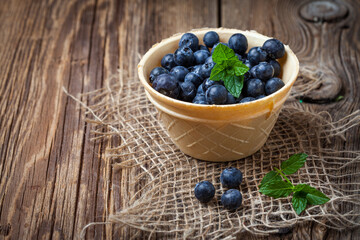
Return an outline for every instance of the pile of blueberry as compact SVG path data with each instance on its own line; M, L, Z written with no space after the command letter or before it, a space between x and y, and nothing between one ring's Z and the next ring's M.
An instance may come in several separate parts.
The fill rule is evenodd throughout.
M220 179L222 186L229 189L223 194L221 198L221 202L224 208L230 210L234 210L240 207L242 202L242 195L238 189L242 181L242 173L238 168L230 167L223 170L221 174ZM212 200L215 194L215 188L211 182L207 181L203 181L196 184L195 189L194 187L195 196L201 203L206 203Z
M276 59L283 57L285 53L285 49L283 43L276 39L270 39L265 42L262 47L253 47L246 53L248 46L247 38L243 34L239 33L232 35L227 43L220 42L219 35L213 31L209 31L204 36L203 41L206 46L199 44L199 40L197 36L191 33L187 33L182 36L179 42L179 47L174 54L170 53L164 56L161 61L161 67L156 67L151 71L149 79L154 89L167 96L177 99L198 104L231 104L249 102L262 98L275 92L285 85L279 77L282 68ZM236 57L251 69L244 76L244 86L242 91L240 97L236 98L227 91L222 81L213 81L209 78L212 70L216 63L212 61L212 54L219 43L222 44L234 50Z

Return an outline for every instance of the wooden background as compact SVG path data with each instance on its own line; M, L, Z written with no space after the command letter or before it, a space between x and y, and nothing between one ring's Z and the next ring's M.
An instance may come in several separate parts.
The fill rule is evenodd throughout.
M104 162L100 159L107 144L90 142L89 126L84 122L84 113L75 102L66 96L62 89L63 85L73 95L101 88L105 79L116 71L121 65L135 77L138 60L138 53L143 54L155 43L178 32L185 32L193 28L221 26L242 29L253 29L263 34L276 37L291 47L298 56L302 65L313 66L321 71L327 66L336 73L336 77L306 97L304 101L311 109L329 111L335 120L359 109L360 41L360 2L355 0L336 1L348 10L345 15L329 20L314 17L314 22L304 20L299 13L305 1L217 0L175 1L109 0L68 0L64 1L46 0L2 0L0 6L0 239L64 239L79 238L79 232L88 222L106 220L106 212L111 211L112 200L103 195L106 186ZM341 232L330 230L312 222L289 229L282 234L272 235L263 239L359 239L360 229ZM109 225L89 227L86 237L90 239L111 238L129 239L131 232L128 228L120 229ZM360 128L355 128L346 133L346 143L336 141L334 148L360 150ZM247 239L257 239L249 234L241 236ZM346 171L359 172L359 166ZM342 101L333 101L339 96L345 96ZM125 200L120 197L118 205Z

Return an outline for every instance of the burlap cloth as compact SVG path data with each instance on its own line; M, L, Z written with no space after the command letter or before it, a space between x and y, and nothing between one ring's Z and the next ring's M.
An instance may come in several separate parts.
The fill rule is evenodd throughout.
M134 238L139 233L151 237L180 238L189 239L203 237L208 239L223 238L232 239L240 232L245 231L263 235L280 232L285 228L291 227L296 223L307 221L315 221L330 228L341 229L360 226L360 176L358 172L350 174L346 172L360 162L360 152L347 150L338 151L332 148L334 141L345 141L343 133L353 127L358 127L360 120L359 110L337 121L332 120L328 112L313 112L308 109L295 98L315 89L323 82L322 74L303 67L290 97L283 107L276 124L264 146L257 153L244 159L227 163L211 163L194 159L182 153L172 142L159 122L156 109L146 98L143 88L136 77L130 77L122 71L108 79L105 88L81 96L77 100L87 111L88 120L91 124L94 140L100 139L111 142L110 147L105 150L104 159L109 167L104 177L109 182L104 194L116 195L111 197L113 206L105 206L112 211L108 213L107 223L117 223L119 227L131 227ZM308 207L299 217L291 206L291 198L274 199L260 194L258 185L265 174L293 154L301 152L307 153L309 157L304 167L289 177L293 183L307 183L325 193L331 200L325 205ZM224 210L219 200L224 190L219 182L220 173L225 168L230 166L238 167L243 173L244 179L240 189L243 195L243 204L235 213ZM194 196L193 190L196 183L203 180L210 180L216 188L215 198L208 204L201 204ZM112 181L114 175L122 173L120 181ZM85 227L82 236L87 232ZM93 103L86 105L85 101Z

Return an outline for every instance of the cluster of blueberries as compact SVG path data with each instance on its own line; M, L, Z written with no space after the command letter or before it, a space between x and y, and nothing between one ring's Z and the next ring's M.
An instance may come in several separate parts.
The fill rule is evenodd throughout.
M238 168L230 167L223 170L220 177L220 181L223 187L229 189L223 194L221 198L221 202L224 208L230 210L234 210L240 207L242 202L242 195L238 189L242 181L242 173ZM194 189L195 196L199 201L203 203L207 203L212 200L215 194L215 188L211 182L207 181L204 181L197 183Z
M283 43L276 39L270 39L265 42L262 47L253 47L246 53L248 46L247 38L243 34L239 33L232 35L227 43L220 42L219 35L213 31L209 31L203 36L203 41L206 46L199 44L199 40L197 36L191 33L185 33L181 38L179 42L179 47L174 54L170 53L164 56L161 61L161 67L156 67L151 71L149 79L154 89L167 96L177 99L198 104L231 104L249 102L262 98L275 92L285 85L279 77L282 68L276 59L283 57L285 53L285 49ZM244 76L244 86L240 97L236 98L230 94L224 86L223 81L213 81L209 78L212 70L216 63L212 60L212 55L218 44L222 44L234 50L236 57L251 69Z

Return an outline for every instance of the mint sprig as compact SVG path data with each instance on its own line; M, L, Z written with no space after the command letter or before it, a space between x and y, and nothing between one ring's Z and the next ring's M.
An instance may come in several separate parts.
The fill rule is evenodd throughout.
M222 44L218 44L215 49L212 58L216 64L212 70L210 76L210 80L217 81L223 80L224 84L226 88L234 97L238 98L240 96L243 86L244 74L250 69L240 61L237 57L232 49Z
M285 176L295 173L299 169L304 166L306 159L309 156L303 153L292 155L289 159L281 163L281 168L279 169L275 167L273 171L271 171L265 175L261 182L259 186L259 191L264 194L271 197L277 198L286 197L293 193L292 202L293 207L296 213L299 215L304 211L307 205L320 205L325 203L330 200L325 194L307 184L303 184L293 185L292 182Z

